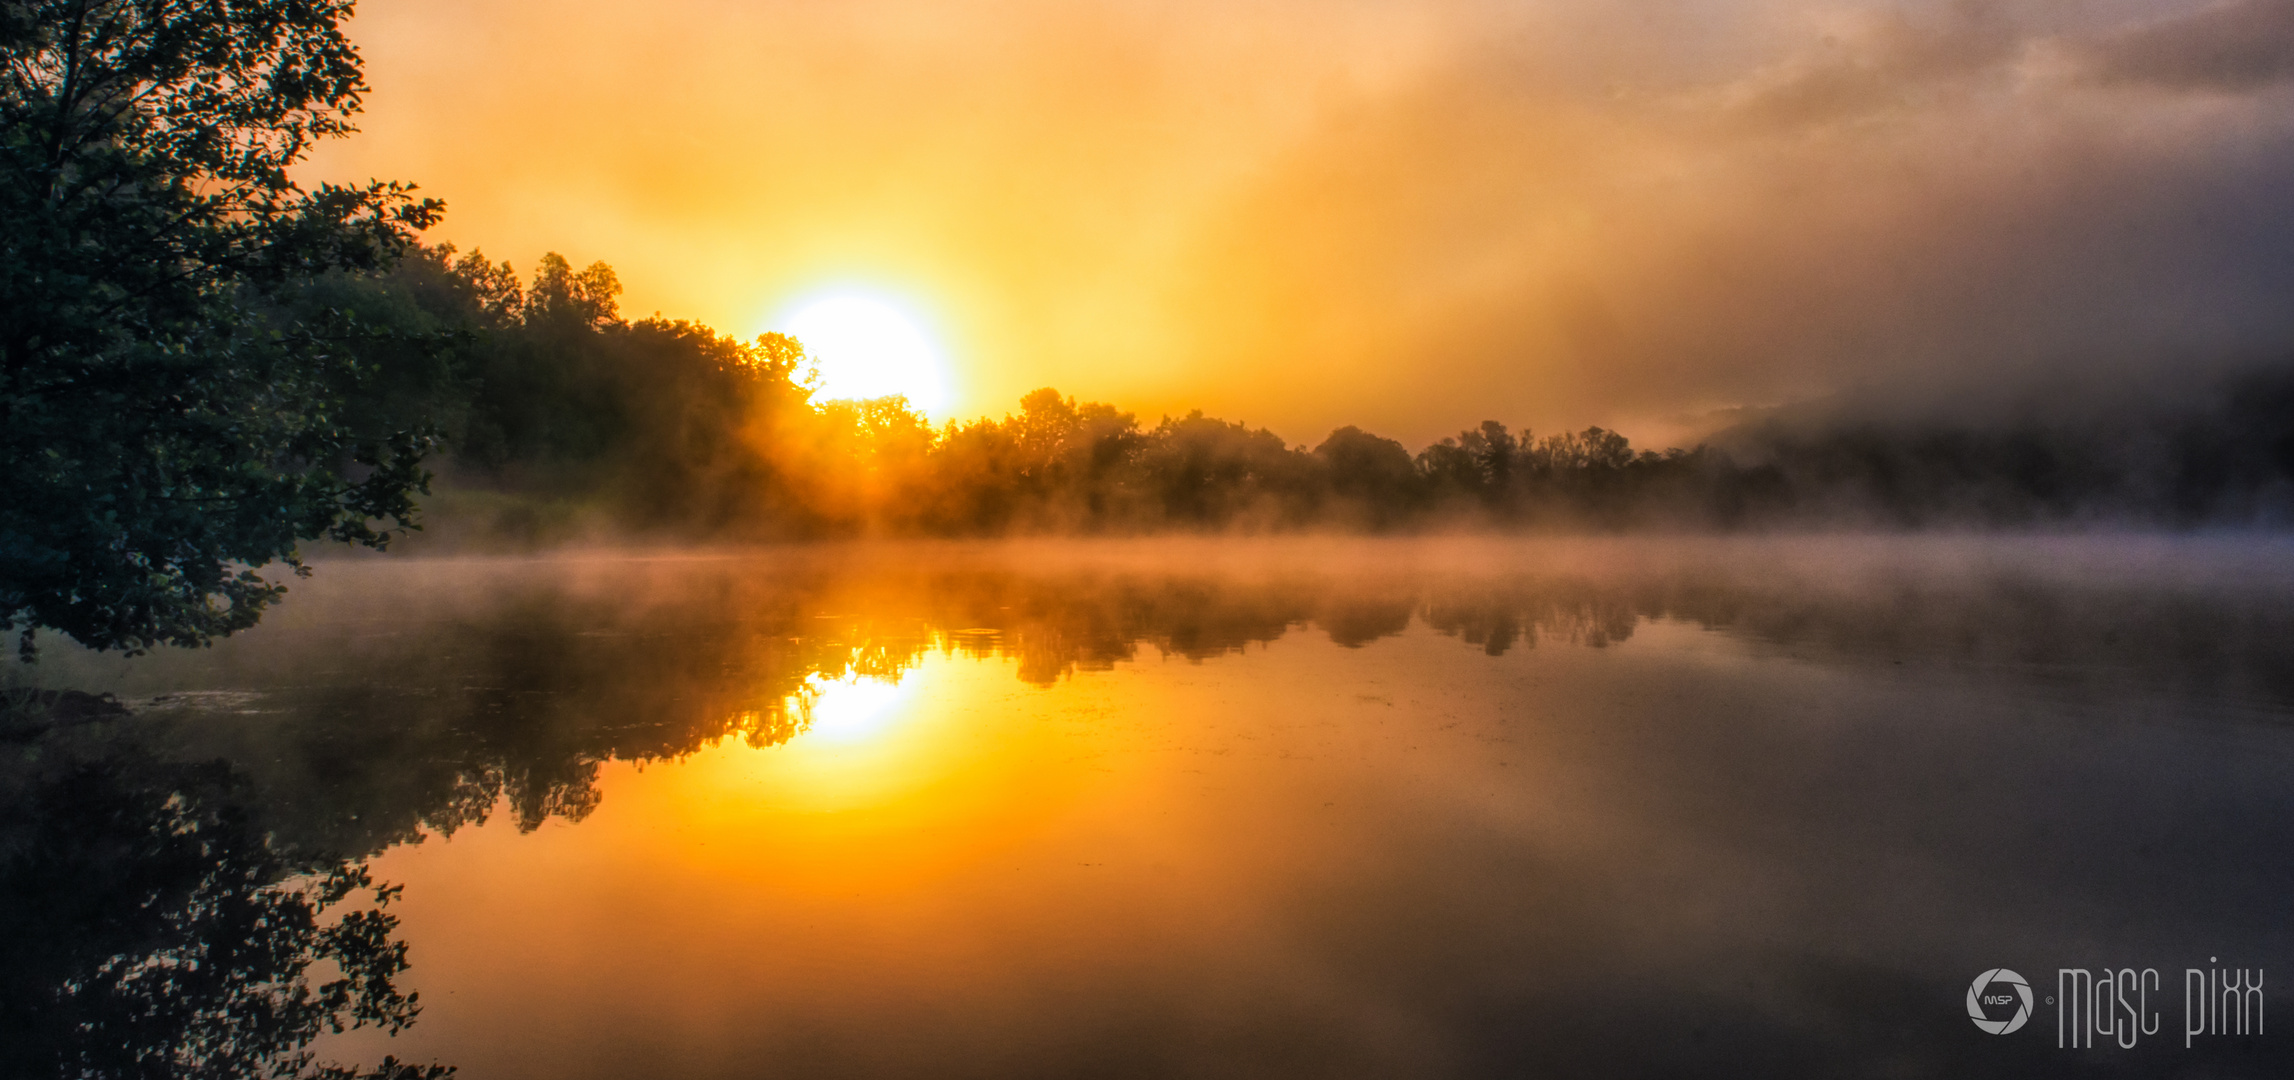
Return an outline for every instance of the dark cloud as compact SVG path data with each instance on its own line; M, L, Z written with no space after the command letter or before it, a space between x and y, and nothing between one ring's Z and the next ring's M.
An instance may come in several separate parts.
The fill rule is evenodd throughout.
M1200 348L1232 347L1226 366L1238 401L1357 396L1346 418L1408 438L1487 416L1547 428L1598 420L1664 437L1665 419L1698 409L1856 391L1925 402L2102 392L2196 368L2294 359L2294 113L2265 95L2199 98L2142 86L2098 86L2066 58L2072 41L2112 39L2109 25L2060 25L2017 13L1939 6L1857 17L1809 29L1759 62L1699 84L1635 93L1631 71L1616 72L1626 92L1596 94L1523 76L1542 67L1533 36L1464 59L1445 72L1341 115L1264 172L1195 263L1237 317L1211 320L1235 333ZM1300 385L1282 354L1320 356L1320 380Z
M1949 8L1925 23L1894 12L1872 19L1849 36L1826 34L1819 48L1764 69L1739 84L1742 100L1737 107L1744 116L1765 123L1800 124L1921 108L1932 103L1932 96L1939 87L1992 75L2027 47L2027 32L1998 7L1963 3Z
M2294 0L2234 0L2112 34L2084 48L2092 77L2104 83L2145 84L2191 91L2247 91L2294 78Z

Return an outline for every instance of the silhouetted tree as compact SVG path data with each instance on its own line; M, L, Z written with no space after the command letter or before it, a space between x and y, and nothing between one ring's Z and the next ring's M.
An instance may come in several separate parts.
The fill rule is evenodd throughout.
M1194 526L1230 525L1244 520L1254 527L1301 523L1311 517L1314 493L1312 460L1290 448L1273 432L1206 417L1198 410L1182 418L1166 418L1149 435L1140 463L1147 482L1160 500L1165 520Z
M1322 464L1332 494L1337 502L1333 512L1345 519L1374 528L1391 528L1407 520L1420 509L1424 484L1408 452L1400 442L1375 436L1351 425L1334 430L1312 453Z
M323 537L381 547L389 536L374 520L408 524L429 438L420 427L361 429L348 402L366 395L368 374L349 345L365 334L351 313L294 319L285 294L319 273L383 267L442 209L398 184L300 189L287 172L318 141L347 134L363 88L357 54L339 28L350 0L249 0L224 7L187 0L40 0L0 6L0 293L0 630L51 626L96 649L196 643L249 626L284 590L250 570L280 559L295 566L298 542Z
M1012 414L937 428L897 397L868 402L814 401L801 343L774 334L743 344L688 323L620 318L617 276L601 263L580 271L551 254L525 287L508 265L446 248L417 250L385 274L328 274L296 295L304 310L350 310L391 332L353 346L375 375L368 398L346 404L370 428L427 422L448 436L447 484L459 495L485 491L494 531L547 537L549 515L587 514L619 530L680 538L836 537L863 534L984 535L1291 528L1726 529L1785 522L1920 525L1948 521L2012 524L2115 514L2187 522L2294 512L2294 428L2271 407L2294 381L2265 372L2182 414L2154 409L2101 422L2001 425L1864 421L1742 429L1722 436L1729 446L1639 451L1621 434L1598 426L1536 438L1490 419L1410 455L1400 444L1349 426L1310 453L1270 433L1195 412L1143 430L1134 414L1044 388L1025 395Z

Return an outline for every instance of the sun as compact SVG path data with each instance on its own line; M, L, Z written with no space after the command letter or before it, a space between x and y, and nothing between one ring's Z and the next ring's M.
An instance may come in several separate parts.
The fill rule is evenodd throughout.
M818 397L824 400L862 400L894 395L904 396L912 407L931 415L944 411L949 396L945 361L940 349L899 306L880 298L860 293L840 292L799 302L773 328L799 341L818 367Z

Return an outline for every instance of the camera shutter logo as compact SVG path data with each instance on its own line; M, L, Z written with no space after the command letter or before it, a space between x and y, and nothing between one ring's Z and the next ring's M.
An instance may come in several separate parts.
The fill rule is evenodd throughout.
M1977 1027L1989 1033L2002 1035L2014 1032L2026 1024L2033 1009L2033 993L2022 976L2011 970L2000 968L1985 971L1975 978L1969 989L1966 1001L1969 1015ZM2004 1020L1993 1020L1984 1007L1986 1003L2007 1004L2007 987L2013 987L2017 1007L2012 1017Z

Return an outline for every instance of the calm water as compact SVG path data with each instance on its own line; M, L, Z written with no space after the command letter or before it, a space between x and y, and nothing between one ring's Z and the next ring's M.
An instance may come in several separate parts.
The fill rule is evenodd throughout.
M7 917L0 1060L26 1076L165 1059L227 1075L306 1042L320 1060L449 1062L469 1077L1665 1076L2288 1076L2294 1062L2294 547L2280 541L2022 540L1084 545L329 563L260 629L207 651L124 660L51 648L28 683L114 692L133 712L15 728L0 745L0 913ZM290 996L351 967L418 995L419 1019L392 1038L371 1025L336 1036ZM2027 1023L1995 1036L1969 1016L1970 979L2004 966L2033 989ZM2188 970L2263 981L2186 1048ZM2127 999L2064 1015L2062 968L2126 972ZM378 919L360 873L399 889Z

